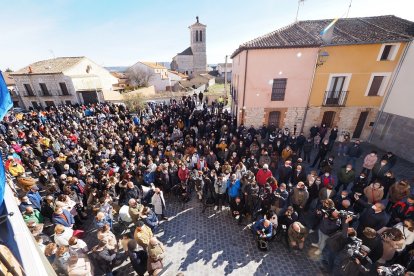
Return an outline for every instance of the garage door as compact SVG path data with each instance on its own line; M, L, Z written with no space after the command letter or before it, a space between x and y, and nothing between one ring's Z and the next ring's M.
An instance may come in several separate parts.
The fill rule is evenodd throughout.
M98 97L96 92L94 91L83 91L85 92L81 92L84 104L91 104L98 103Z

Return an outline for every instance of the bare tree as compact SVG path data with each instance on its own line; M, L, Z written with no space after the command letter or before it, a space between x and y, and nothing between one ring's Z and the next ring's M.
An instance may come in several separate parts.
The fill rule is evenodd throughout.
M134 67L130 67L126 72L126 75L130 84L131 85L135 87L148 87L150 81L154 75L154 73L149 69L138 68Z

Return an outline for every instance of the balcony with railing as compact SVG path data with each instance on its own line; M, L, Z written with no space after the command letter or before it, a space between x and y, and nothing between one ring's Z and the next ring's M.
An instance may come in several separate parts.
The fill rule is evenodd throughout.
M47 92L45 91L40 90L36 91L32 94L28 94L27 91L24 96L27 97L45 97L62 96L71 96L73 95L69 92L70 93L65 93L61 90L57 89L58 90L51 90L49 88ZM35 95L36 94L38 95Z
M348 91L325 91L324 98L324 100L322 104L324 106L336 106L338 107L345 106L346 101L348 93Z

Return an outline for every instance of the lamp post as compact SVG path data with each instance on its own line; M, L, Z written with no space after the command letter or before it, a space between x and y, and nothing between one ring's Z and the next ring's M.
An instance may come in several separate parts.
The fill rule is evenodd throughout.
M322 51L321 49L318 53L318 57L316 67L322 66L327 60L329 56L329 53L326 51Z

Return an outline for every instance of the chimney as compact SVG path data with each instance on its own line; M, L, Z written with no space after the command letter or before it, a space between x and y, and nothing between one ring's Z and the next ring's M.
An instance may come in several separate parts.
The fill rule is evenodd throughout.
M29 72L27 72L31 74L32 73L32 69L30 65L29 68Z

